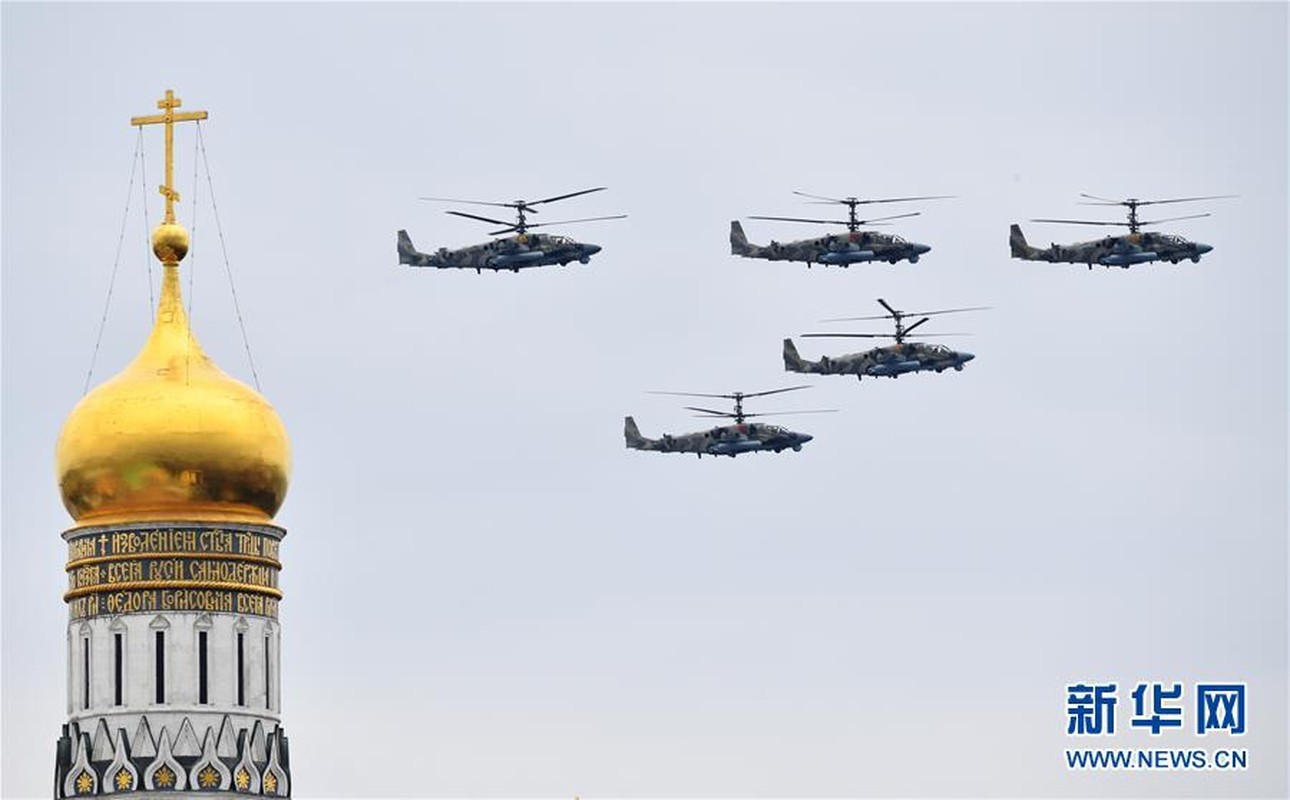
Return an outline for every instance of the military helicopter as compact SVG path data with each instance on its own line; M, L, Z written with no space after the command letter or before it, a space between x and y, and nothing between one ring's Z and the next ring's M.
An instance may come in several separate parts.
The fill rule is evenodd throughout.
M848 233L782 243L773 240L766 246L750 244L739 221L731 221L730 241L732 255L776 261L804 261L809 267L814 263L847 267L854 263L885 261L894 264L903 259L916 264L921 255L930 251L930 246L908 241L897 235L859 230L863 225L881 225L891 220L916 216L921 212L916 212L864 219L858 219L857 209L860 205L950 198L952 196L930 196L880 199L830 198L794 191L796 195L812 199L807 201L816 204L840 204L848 207L848 220L834 220L769 216L750 216L749 219L845 225Z
M416 250L406 230L398 231L399 264L420 267L476 269L477 274L485 269L518 271L523 268L568 264L573 261L588 265L591 257L602 249L599 245L578 242L566 236L546 234L528 234L530 229L544 226L626 218L624 214L541 223L529 223L526 215L539 213L535 206L604 190L607 187L598 187L532 201L518 200L509 203L422 197L418 199L432 201L462 203L510 208L516 211L516 221L512 223L461 211L449 210L449 214L505 227L489 234L499 236L512 233L516 235L454 250L442 248L430 255Z
M1214 248L1208 244L1191 241L1177 235L1142 231L1141 227L1158 225L1162 223L1211 216L1206 213L1167 218L1153 221L1139 221L1137 211L1140 206L1230 198L1236 195L1225 195L1153 200L1136 199L1113 200L1080 193L1091 201L1080 205L1123 206L1128 208L1128 220L1124 222L1038 218L1030 221L1050 223L1115 226L1127 226L1128 234L1107 236L1099 240L1063 245L1053 244L1048 248L1030 247L1017 223L1011 225L1009 243L1012 257L1024 260L1058 263L1085 263L1091 269L1094 264L1127 268L1136 264L1165 261L1175 264L1186 258L1197 264L1203 255Z
M836 410L825 410L750 414L743 411L743 400L750 398L809 388L803 385L758 392L735 392L727 394L714 394L671 392L651 392L657 394L696 397L723 398L734 401L734 412L686 406L687 410L699 412L695 415L707 418L728 418L734 420L734 424L717 426L707 431L675 435L665 433L660 439L650 439L642 436L632 415L625 417L624 431L627 448L663 452L693 453L700 458L705 455L734 457L742 453L768 451L779 453L786 449L800 452L802 445L814 439L811 435L793 431L779 426L744 422L750 417L784 414L819 413L831 413Z
M783 341L783 355L786 371L806 373L855 375L859 380L866 376L895 378L902 374L923 371L941 372L951 368L960 372L964 365L976 357L972 353L956 351L942 345L905 341L912 331L928 321L932 315L982 310L990 307L974 307L912 312L905 312L893 308L883 298L876 300L888 311L885 315L825 320L829 322L893 319L895 323L895 334L853 333L807 333L803 337L894 338L895 344L862 352L833 357L824 356L817 362L802 359L790 338ZM923 316L916 323L906 326L903 320L909 316ZM935 336L963 335L959 334L923 334Z

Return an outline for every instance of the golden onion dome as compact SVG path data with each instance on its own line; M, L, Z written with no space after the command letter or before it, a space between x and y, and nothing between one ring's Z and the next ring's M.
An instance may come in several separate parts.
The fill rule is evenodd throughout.
M285 498L290 473L290 449L285 429L270 403L256 391L223 372L202 350L189 329L180 291L178 264L188 249L188 235L181 225L171 222L161 224L152 236L154 252L163 262L163 284L156 320L149 339L130 365L81 399L65 421L56 447L56 466L64 505L80 526L136 521L218 521L264 523L271 520Z

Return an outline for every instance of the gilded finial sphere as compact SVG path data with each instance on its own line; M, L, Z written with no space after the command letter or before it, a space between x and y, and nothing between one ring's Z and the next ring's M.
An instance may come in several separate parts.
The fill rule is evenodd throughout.
M166 222L157 226L154 230L151 237L153 251L157 258L164 264L176 264L184 258L189 249L190 237L188 232L183 226L176 222Z

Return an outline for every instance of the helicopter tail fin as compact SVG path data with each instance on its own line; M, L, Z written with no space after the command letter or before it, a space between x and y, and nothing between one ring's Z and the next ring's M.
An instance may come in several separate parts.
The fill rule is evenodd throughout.
M642 436L632 416L625 416L624 432L626 443L626 447L632 449L645 449L649 441Z
M1027 260L1034 260L1034 248L1029 246L1018 224L1013 223L1010 228L1010 235L1009 240L1011 253L1012 257Z
M397 241L399 260L399 264L410 265L421 265L424 260L424 256L416 250L406 230L399 230L397 236Z
M810 363L801 359L795 346L791 339L787 338L783 340L783 357L786 371L797 372L809 372Z
M736 220L731 221L730 237L731 251L732 255L749 255L753 250L748 241L740 222Z

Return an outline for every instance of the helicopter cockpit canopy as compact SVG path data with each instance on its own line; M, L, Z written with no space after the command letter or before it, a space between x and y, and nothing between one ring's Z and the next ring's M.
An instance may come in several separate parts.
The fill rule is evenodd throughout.
M752 435L762 434L773 436L779 436L784 434L786 430L780 426L773 425L762 423L749 423L747 426L747 434Z

